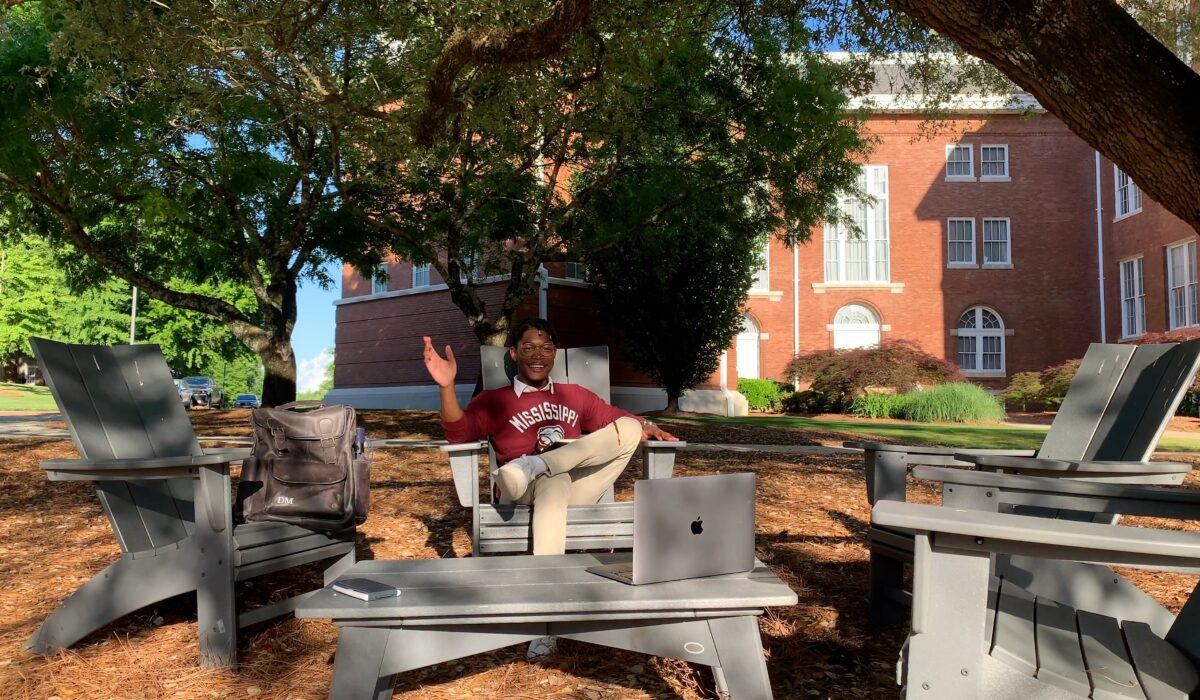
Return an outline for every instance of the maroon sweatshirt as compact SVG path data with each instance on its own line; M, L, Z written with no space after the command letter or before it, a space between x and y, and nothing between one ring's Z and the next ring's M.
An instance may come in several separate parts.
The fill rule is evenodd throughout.
M502 464L524 455L541 453L559 439L580 437L584 433L594 432L623 416L633 415L608 404L590 390L576 384L554 383L551 391L527 391L518 397L511 385L481 392L469 402L461 419L451 424L443 420L442 425L447 439L451 444L490 439L496 452L498 462Z

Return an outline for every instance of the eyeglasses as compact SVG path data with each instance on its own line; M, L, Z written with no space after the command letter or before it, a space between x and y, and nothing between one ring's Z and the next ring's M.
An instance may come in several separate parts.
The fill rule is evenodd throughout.
M520 354L526 357L530 357L539 354L546 356L554 355L557 349L553 343L547 343L536 345L527 343L518 347Z

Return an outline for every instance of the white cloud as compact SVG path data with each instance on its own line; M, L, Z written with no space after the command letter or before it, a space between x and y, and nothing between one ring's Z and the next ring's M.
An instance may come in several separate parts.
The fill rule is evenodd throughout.
M297 390L303 392L316 391L324 379L326 368L334 359L332 350L326 349L314 357L304 359L299 361L297 367Z

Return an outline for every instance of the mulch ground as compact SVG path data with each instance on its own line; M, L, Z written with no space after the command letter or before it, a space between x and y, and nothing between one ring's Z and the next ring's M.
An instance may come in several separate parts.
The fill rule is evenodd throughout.
M327 621L286 619L244 630L239 638L240 671L199 669L194 595L180 596L122 619L53 657L34 656L19 648L58 602L120 555L105 516L89 483L47 481L38 465L41 460L76 456L70 441L0 439L0 698L325 698L329 690L337 632ZM718 452L681 453L675 473L687 476L751 470L758 475L757 556L798 593L799 605L770 610L759 623L776 698L898 698L893 669L904 631L873 629L866 624L867 562L866 534L869 517L860 457ZM556 655L538 665L527 662L521 645L405 674L397 678L397 698L682 698L692 700L713 695L708 670L677 662L563 640ZM388 449L374 454L371 517L359 530L358 558L399 559L469 556L469 512L456 505L446 461L437 449ZM687 422L670 426L673 432L692 442L836 444L846 436L754 426L715 426ZM441 437L435 414L429 411L360 412L371 437L418 438ZM243 606L264 605L292 591L320 585L320 570L314 567L254 580L240 591ZM1175 610L1186 600L1197 577L1156 573L1133 573L1134 581ZM199 434L248 435L247 410L193 413ZM618 499L628 499L640 466L633 463L618 485ZM932 485L912 484L913 500L938 502ZM1191 523L1153 521L1155 525L1200 530Z

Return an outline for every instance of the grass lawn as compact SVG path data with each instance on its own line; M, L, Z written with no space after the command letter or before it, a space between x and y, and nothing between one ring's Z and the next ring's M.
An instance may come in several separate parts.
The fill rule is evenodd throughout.
M0 383L0 410L58 411L57 407L47 387L43 386L28 386L23 384L7 383Z
M842 433L849 439L866 439L879 438L906 444L923 444L982 449L1038 449L1047 433L1048 426L997 424L947 424L883 421L847 418L841 419L820 419L798 416L769 415L727 418L723 417L695 416L679 419L663 416L655 420L668 424L675 422L690 422L780 428L790 430L805 430ZM1195 438L1168 436L1161 439L1157 449L1161 452L1200 452L1200 434Z

